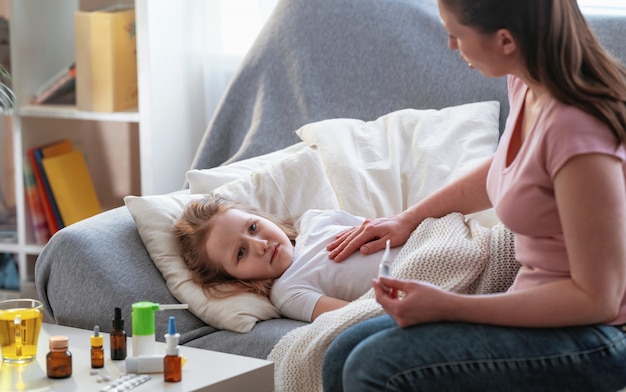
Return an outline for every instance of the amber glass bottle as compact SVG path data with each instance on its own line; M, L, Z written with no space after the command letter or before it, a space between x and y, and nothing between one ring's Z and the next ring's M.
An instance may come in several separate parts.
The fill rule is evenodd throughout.
M121 310L118 306L114 310L114 318L112 321L112 329L110 333L110 352L112 360L124 360L127 355L127 338L126 333L124 329L124 321L121 316Z
M178 355L166 355L164 358L164 381L169 382L180 382L182 379L182 357Z
M164 335L166 342L166 353L163 364L164 366L164 381L169 382L180 382L182 379L182 359L179 353L179 349L178 344L180 336L176 331L175 320L174 316L169 316L168 333Z
M104 366L103 336L99 332L99 326L96 325L94 329L94 335L92 335L90 339L91 349L91 368L103 368Z
M55 379L67 378L72 375L72 353L68 350L69 344L68 337L64 336L53 336L49 338L50 352L47 354L46 359L47 377Z

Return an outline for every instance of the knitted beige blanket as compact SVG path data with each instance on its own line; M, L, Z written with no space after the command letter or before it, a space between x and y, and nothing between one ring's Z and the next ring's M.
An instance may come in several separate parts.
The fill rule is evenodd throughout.
M467 219L462 214L454 213L438 219L427 219L414 231L398 255L393 265L392 276L407 279L417 279L430 282L448 290L461 293L491 293L505 291L512 283L519 266L514 256L512 233L501 224L488 228L483 226L474 219ZM384 313L381 307L375 300L372 289L360 298L340 309L323 314L312 323L289 332L278 342L267 358L275 363L275 392L322 392L322 362L325 351L335 337L349 326Z

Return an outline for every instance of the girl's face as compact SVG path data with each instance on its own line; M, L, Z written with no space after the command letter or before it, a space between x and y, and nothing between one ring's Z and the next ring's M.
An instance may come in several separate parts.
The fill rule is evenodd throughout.
M458 20L456 15L439 0L439 11L443 26L448 32L448 45L451 50L458 50L461 56L471 69L476 69L486 76L491 77L500 77L505 75L509 72L508 66L510 63L506 55L509 49L504 47L507 42L502 40L509 37L502 36L507 33L503 30L489 35L483 34L473 28L461 24Z
M221 265L226 272L235 278L248 281L253 280L275 279L281 276L291 264L293 257L293 246L287 235L274 223L264 218L237 209L232 208L213 217L211 229L205 247L212 261Z

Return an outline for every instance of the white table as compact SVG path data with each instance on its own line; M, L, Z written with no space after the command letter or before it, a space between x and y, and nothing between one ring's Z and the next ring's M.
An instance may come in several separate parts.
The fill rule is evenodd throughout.
M104 333L105 366L95 375L91 375L90 348L90 337L93 331L79 329L44 323L39 339L37 360L27 365L17 366L3 363L0 368L0 392L29 391L38 392L59 391L68 392L97 391L106 386L107 382L98 382L97 377L108 375L113 381L125 373L125 361L111 361L110 356L109 335ZM178 383L163 382L163 373L152 373L150 381L131 390L131 392L164 391L202 391L223 392L250 391L274 391L274 364L270 361L200 349L180 346L180 354L186 358L186 363L183 368L182 381ZM46 355L49 351L48 338L55 335L64 335L69 337L69 349L72 353L73 372L70 378L58 380L46 378ZM158 352L165 352L165 343L156 342ZM128 354L132 356L132 339L128 338Z

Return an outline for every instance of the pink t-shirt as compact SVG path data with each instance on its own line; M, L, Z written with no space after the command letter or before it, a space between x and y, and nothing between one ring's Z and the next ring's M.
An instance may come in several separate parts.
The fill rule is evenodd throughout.
M522 266L510 291L570 277L570 267L554 192L554 177L569 159L577 155L592 153L602 153L618 157L622 162L626 161L626 151L623 144L619 144L610 129L598 119L576 108L561 103L554 99L546 102L517 155L507 167L506 162L510 141L524 102L528 87L520 79L510 76L508 82L510 114L487 178L487 189L489 197L501 221L514 233L516 257ZM624 298L619 316L614 320L614 324L626 323L626 298Z

